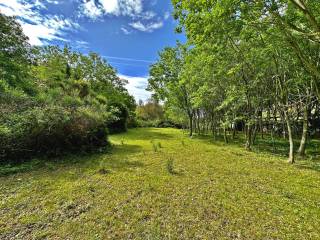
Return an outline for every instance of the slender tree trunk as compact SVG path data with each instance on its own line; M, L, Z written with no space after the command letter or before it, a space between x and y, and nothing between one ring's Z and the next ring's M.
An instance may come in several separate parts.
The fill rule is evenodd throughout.
M237 124L233 123L232 130L232 140L234 140L236 135L236 125Z
M217 136L216 132L216 128L214 124L212 126L212 132L214 140L216 140L216 134Z
M258 126L256 124L253 129L252 137L252 141L251 144L254 145L255 145L256 138L257 134L257 130Z
M275 143L274 138L274 128L275 128L273 124L271 130L271 135L272 143L273 153L277 152L276 151Z
M268 134L270 129L271 115L270 108L269 106L267 110L266 125L266 134ZM273 125L272 126L273 128Z
M199 136L201 134L200 119L200 112L198 108L197 113L197 129Z
M264 129L262 128L264 128L262 111L261 111L260 115L259 124L259 129L261 134L261 138L264 139Z
M289 153L289 157L288 162L292 164L295 163L294 154L294 145L292 131L291 123L287 112L285 109L284 114L284 116L287 127L288 133L289 142L290 146Z
M246 141L245 148L246 150L251 151L252 135L252 127L250 123L249 125L247 125L246 137Z
M224 127L224 140L226 144L228 144L228 140L227 131L226 127Z
M305 157L305 152L307 139L308 129L308 123L309 111L307 106L304 107L303 124L303 130L299 148L298 153L301 157Z
M193 114L189 114L189 136L192 137L193 135Z

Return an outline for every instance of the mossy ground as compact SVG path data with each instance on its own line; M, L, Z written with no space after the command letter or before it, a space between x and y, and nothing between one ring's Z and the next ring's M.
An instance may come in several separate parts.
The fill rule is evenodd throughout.
M137 129L125 134L111 136L111 142L115 145L110 153L103 153L86 156L72 156L49 161L35 160L20 166L1 166L0 189L0 239L246 239L320 239L320 182L319 161L315 159L303 161L294 165L287 164L285 157L272 155L266 151L257 152L248 152L238 145L225 145L220 142L214 142L207 138L197 138L189 139L181 130L167 129Z

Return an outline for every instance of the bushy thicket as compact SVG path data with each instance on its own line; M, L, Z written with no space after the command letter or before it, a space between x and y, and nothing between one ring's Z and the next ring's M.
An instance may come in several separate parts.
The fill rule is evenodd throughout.
M105 147L107 144L107 130L103 123L103 118L89 108L80 108L74 112L70 109L52 105L50 106L33 107L22 112L15 113L7 116L1 125L0 132L0 157L4 160L21 159L39 154L45 154L50 156L57 155L67 151L75 151L82 150L87 151L99 147Z
M170 120L144 120L138 119L136 122L136 123L135 127L139 127L146 128L150 127L161 128L172 128L181 129L186 127L183 125Z
M170 118L168 114L167 116L164 111L164 106L162 106L159 102L154 99L150 100L149 100L145 103L141 102L140 100L138 107L137 105L136 114L137 119L136 122L136 127L146 127L167 128L176 128L180 129L183 128L183 124L179 123Z
M133 97L129 95L124 86L127 82L117 77L115 70L103 59L99 55L92 53L86 55L71 51L67 46L63 49L52 46L33 48L28 45L20 27L13 18L0 15L0 29L6 40L0 39L0 62L5 64L1 64L0 79L0 161L18 161L38 155L56 156L66 152L88 151L99 148L104 148L108 146L107 136L109 132L117 132L126 131L128 118L134 116L135 104Z

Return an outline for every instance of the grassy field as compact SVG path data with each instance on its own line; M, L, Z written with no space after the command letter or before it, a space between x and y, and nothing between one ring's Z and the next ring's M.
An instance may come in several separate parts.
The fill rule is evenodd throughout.
M0 189L0 239L246 239L320 239L320 174L319 161L310 159L294 165L286 164L286 157L272 156L267 151L258 153L245 151L238 145L227 145L204 138L190 139L179 130L167 129L137 129L126 134L111 136L111 142L115 145L110 152L78 157L73 156L49 161L37 160L17 166L1 166Z

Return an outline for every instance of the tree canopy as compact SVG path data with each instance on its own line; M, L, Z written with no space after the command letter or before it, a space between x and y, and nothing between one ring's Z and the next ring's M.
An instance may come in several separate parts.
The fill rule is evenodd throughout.
M149 88L155 92L155 96L161 99L172 108L184 109L184 116L189 119L190 136L194 129L199 133L204 133L211 130L214 136L219 135L221 130L227 143L230 133L233 139L237 131L242 130L245 134L245 146L249 151L254 144L258 132L272 134L282 134L288 138L290 144L289 161L294 163L294 136L301 136L301 141L299 153L304 156L307 135L310 135L309 126L312 118L319 118L319 67L320 5L318 1L288 0L275 1L271 0L247 1L239 0L235 1L227 0L202 1L194 0L172 0L174 7L174 16L179 21L178 32L184 32L188 39L185 45L180 44L172 48L167 48L160 52L158 62L151 66L150 71ZM318 125L312 125L311 128L318 132Z

